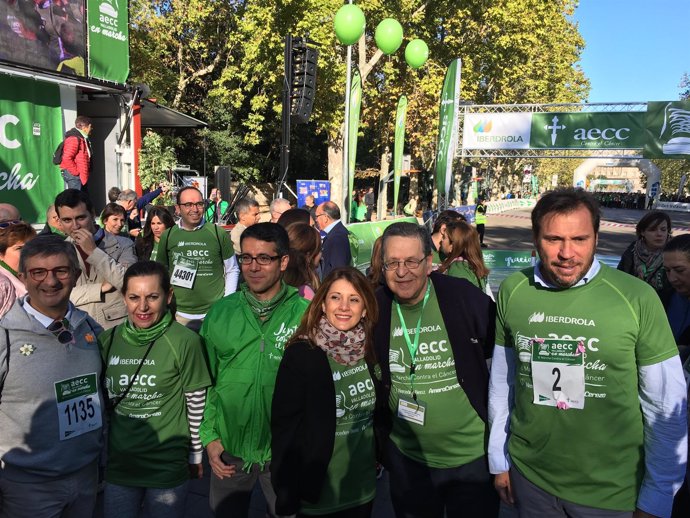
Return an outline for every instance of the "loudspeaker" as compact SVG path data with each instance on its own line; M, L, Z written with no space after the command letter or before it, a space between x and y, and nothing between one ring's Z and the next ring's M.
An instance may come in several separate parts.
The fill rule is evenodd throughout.
M317 50L308 46L306 40L302 38L294 38L292 42L291 98L291 114L295 121L299 123L305 123L309 120L313 106L316 88L316 78L318 54Z
M222 199L228 201L231 199L231 171L229 166L217 166L215 169L215 185L217 189L219 189L222 195Z

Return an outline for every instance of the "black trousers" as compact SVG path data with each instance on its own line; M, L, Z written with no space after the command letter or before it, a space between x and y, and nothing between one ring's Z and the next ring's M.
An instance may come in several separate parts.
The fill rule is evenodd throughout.
M499 497L493 486L493 480L488 471L487 460L485 456L462 466L451 468L432 468L407 457L400 452L393 442L389 440L386 449L386 468L389 472L391 499L397 518L443 518L444 516L456 518L494 518L498 516L499 508Z
M484 240L485 228L485 224L477 224L476 227L480 239L480 243L483 244Z

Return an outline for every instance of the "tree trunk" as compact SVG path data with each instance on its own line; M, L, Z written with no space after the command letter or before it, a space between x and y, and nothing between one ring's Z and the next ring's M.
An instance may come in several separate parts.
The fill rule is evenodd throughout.
M387 145L381 156L381 162L379 182L379 193L377 207L377 216L378 220L386 220L388 203L387 198L388 184L383 182L383 181L389 173L389 166L390 168L389 157L390 151Z
M334 202L341 208L344 199L342 186L343 178L343 160L342 137L338 136L336 140L329 140L328 149L328 176L331 183L331 195L330 199Z

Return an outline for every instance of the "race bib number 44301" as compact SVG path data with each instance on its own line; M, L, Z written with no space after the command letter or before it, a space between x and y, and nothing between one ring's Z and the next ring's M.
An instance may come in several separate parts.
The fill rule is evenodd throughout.
M567 340L545 339L536 338L532 340L532 353L531 364L533 383L533 404L552 406L562 409L583 409L585 400L584 354L585 350L584 344L577 340Z
M171 275L171 284L175 286L191 289L193 288L194 282L197 272L195 268L188 266L176 264Z
M95 372L56 382L55 387L59 428L59 440L67 440L100 428L102 424L102 418L100 402L98 394L98 379Z

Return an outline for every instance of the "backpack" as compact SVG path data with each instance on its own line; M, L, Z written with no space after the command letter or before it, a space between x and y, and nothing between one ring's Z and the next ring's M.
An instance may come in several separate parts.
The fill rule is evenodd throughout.
M64 138L62 142L58 145L53 154L52 163L59 166L62 162L64 145L65 140L69 137L74 136L78 138L81 137L81 133L75 127L66 133Z

